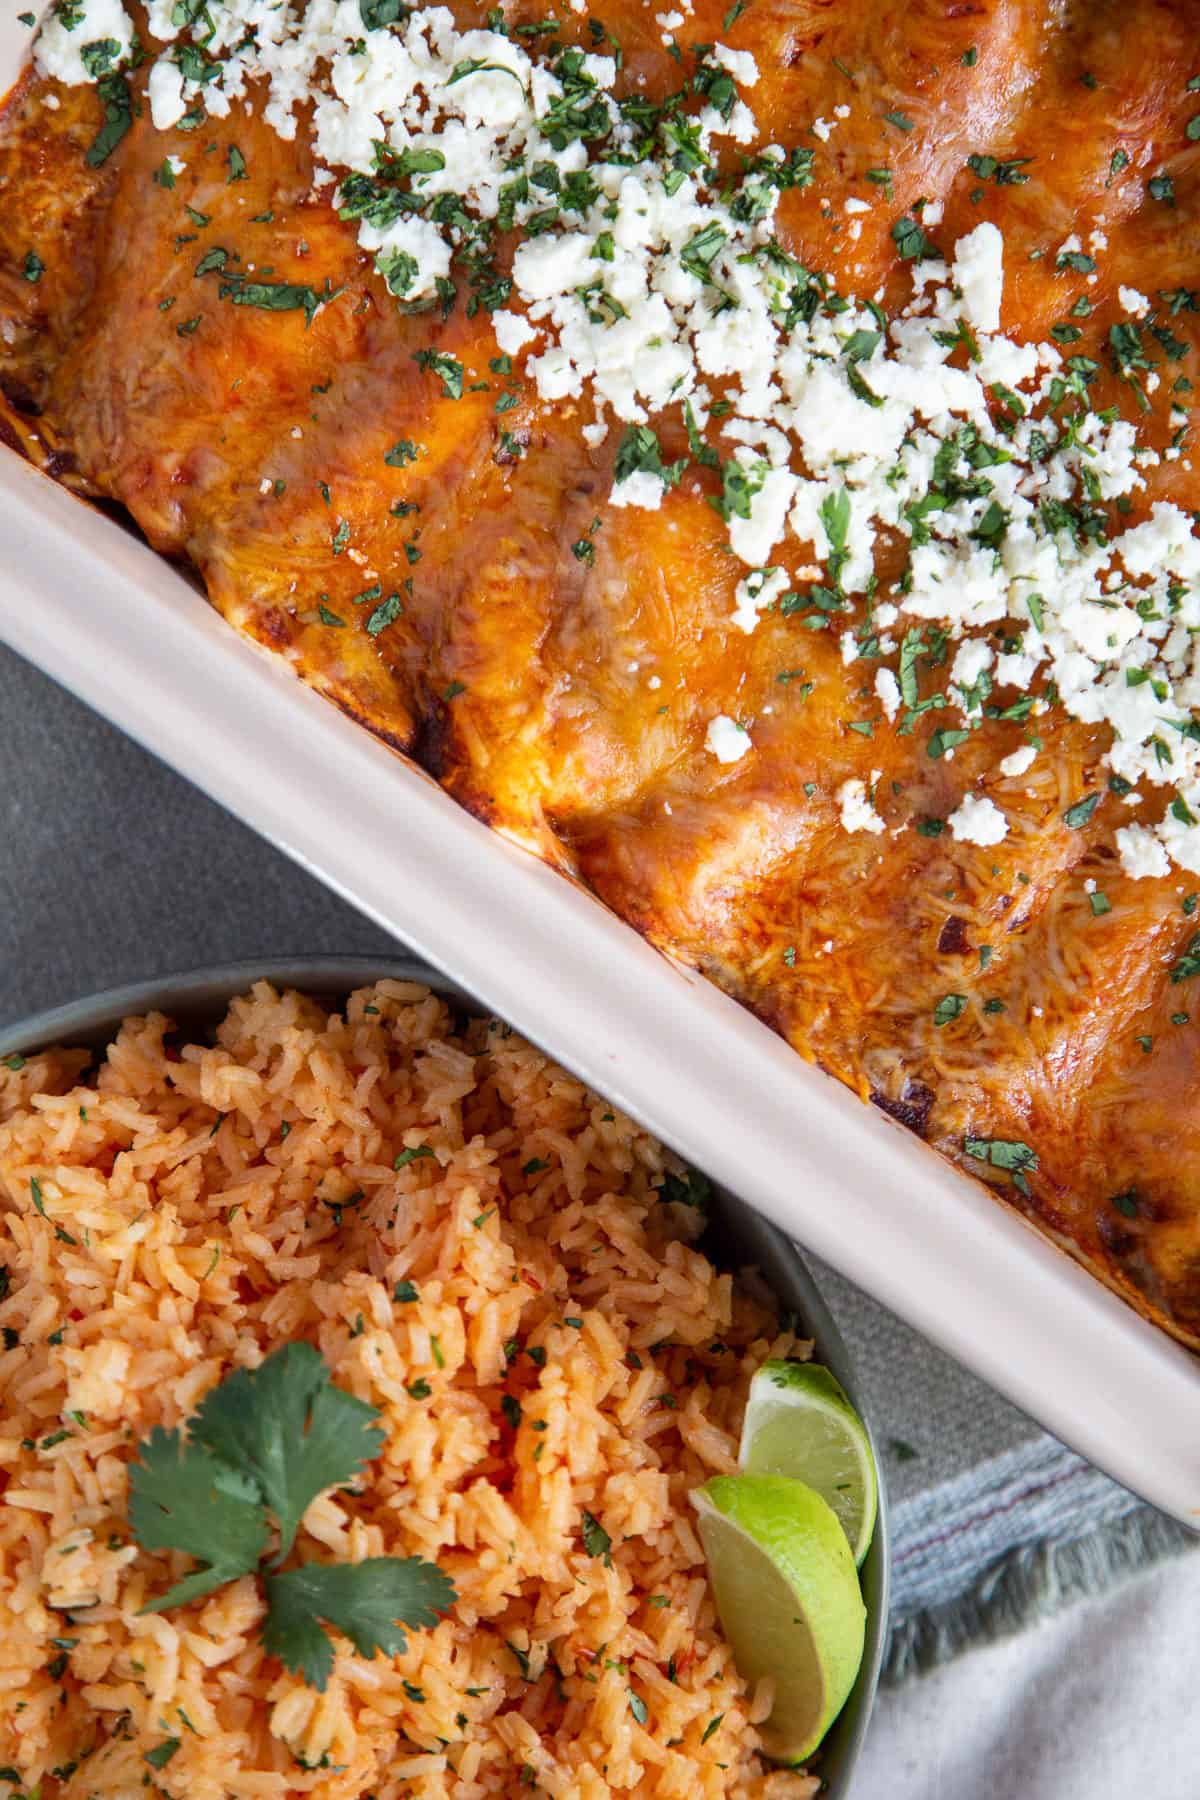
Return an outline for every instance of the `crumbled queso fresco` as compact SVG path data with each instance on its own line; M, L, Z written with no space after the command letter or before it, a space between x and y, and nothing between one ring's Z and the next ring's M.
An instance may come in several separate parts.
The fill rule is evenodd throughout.
M1135 878L1200 867L1200 546L1188 512L1159 502L1145 521L1113 534L1099 505L1133 494L1157 453L1141 445L1134 424L1088 404L1096 364L1053 343L1020 343L1000 331L1006 267L1002 232L985 222L944 250L929 237L939 211L897 220L891 234L913 273L911 302L890 318L875 300L841 295L779 247L772 228L780 192L812 181L815 151L762 143L751 105L758 74L752 55L717 44L693 51L689 103L652 120L613 99L620 51L594 26L594 52L515 39L500 28L460 32L444 6L407 13L397 0L226 0L203 7L149 0L149 27L167 46L149 71L149 104L157 128L174 126L198 100L217 118L252 91L281 137L295 137L298 106L308 106L319 178L402 304L437 300L454 264L472 275L474 303L490 310L498 342L547 401L582 401L592 446L619 427L612 505L658 509L688 463L663 464L653 418L682 409L694 460L719 469L730 548L745 566L731 623L750 634L767 608L798 612L813 630L866 620L894 665L878 670L875 690L894 729L910 728L918 702L916 667L927 629L945 630L957 646L944 703L966 732L984 727L992 688L1013 686L1022 697L1003 716L1035 719L1051 702L1029 693L1036 676L1073 718L1111 727L1110 785L1135 804L1140 783L1165 790L1160 819L1115 833L1123 866ZM72 0L43 24L36 53L42 70L73 84L121 66L133 35L119 0ZM1109 334L1114 356L1141 399L1156 386L1137 325L1152 305L1138 290L1120 292L1131 320ZM982 846L1003 840L1008 821L992 800L969 795L947 823L954 837ZM909 540L909 568L895 595L875 602L875 550L881 531ZM752 722L712 719L706 747L724 765L753 753ZM847 831L885 829L863 782L847 782L837 798ZM521 232L509 282L481 252L488 225ZM1095 233L1087 251L1071 236L1057 250L1059 268L1086 271L1103 245ZM821 579L797 594L776 556L817 564ZM718 178L713 159L723 144L742 154L741 179ZM1023 773L1037 753L1030 747L1004 759L1003 774ZM1019 628L998 650L990 628L1007 619ZM810 128L822 142L836 127L818 120Z

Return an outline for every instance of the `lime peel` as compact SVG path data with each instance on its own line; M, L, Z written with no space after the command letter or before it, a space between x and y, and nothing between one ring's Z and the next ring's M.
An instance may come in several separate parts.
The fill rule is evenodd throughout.
M824 1497L842 1524L859 1567L871 1544L878 1508L878 1486L874 1459L867 1431L835 1377L823 1365L775 1360L762 1364L751 1382L741 1440L740 1467L748 1473L786 1475L805 1482Z
M693 1494L718 1612L740 1673L751 1687L766 1676L775 1684L774 1706L762 1733L764 1750L773 1760L801 1764L820 1744L853 1687L863 1655L866 1612L846 1534L831 1508L815 1490L787 1476L743 1474L715 1477Z

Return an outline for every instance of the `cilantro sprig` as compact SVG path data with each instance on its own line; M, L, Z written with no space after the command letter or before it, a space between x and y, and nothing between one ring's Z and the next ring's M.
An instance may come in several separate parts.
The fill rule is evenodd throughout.
M236 1370L207 1395L189 1422L188 1434L156 1427L139 1447L140 1460L130 1468L129 1518L136 1541L146 1550L176 1550L195 1558L200 1566L142 1609L157 1613L199 1598L251 1572L262 1577L267 1605L262 1644L305 1682L323 1691L333 1667L333 1648L325 1625L344 1633L363 1657L402 1654L408 1645L404 1629L431 1628L455 1600L454 1584L436 1565L419 1558L373 1557L356 1564L305 1564L283 1571L304 1512L319 1493L355 1479L384 1446L376 1409L332 1384L329 1367L314 1347L298 1341L273 1352L257 1370ZM272 1517L279 1535L275 1554L268 1560Z

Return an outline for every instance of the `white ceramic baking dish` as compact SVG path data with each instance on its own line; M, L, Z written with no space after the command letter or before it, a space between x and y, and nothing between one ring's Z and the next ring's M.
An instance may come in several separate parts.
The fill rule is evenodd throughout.
M281 663L236 637L182 576L120 528L0 448L0 637L144 744L369 915L442 968L652 1130L983 1376L1073 1446L1162 1508L1200 1529L1200 1367L976 1183L797 1056L765 1027L697 975L660 956L594 900L467 815L432 782L298 683ZM0 93L17 76L30 36L6 7L0 17Z

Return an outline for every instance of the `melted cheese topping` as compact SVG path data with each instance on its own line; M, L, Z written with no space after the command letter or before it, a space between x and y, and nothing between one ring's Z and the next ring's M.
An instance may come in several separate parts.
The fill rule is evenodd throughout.
M880 536L899 532L911 546L897 609L910 618L904 643L920 646L922 620L966 639L946 702L974 732L994 684L1050 687L1071 717L1112 728L1108 765L1118 780L1172 789L1153 832L1170 859L1200 873L1200 547L1190 515L1167 503L1124 534L1098 528L1098 504L1131 495L1146 461L1132 424L1088 405L1093 361L1051 341L1026 345L1002 334L1005 242L995 223L981 222L943 258L915 209L892 227L899 254L913 263L913 301L889 321L876 302L837 294L779 247L773 232L780 191L810 178L811 162L765 144L733 189L719 179L713 156L722 137L748 147L762 136L739 90L759 81L754 55L716 43L699 57L697 110L672 114L648 141L643 122L613 99L618 57L574 51L548 61L498 30L459 30L446 7L425 7L396 24L397 8L318 0L299 13L264 0L230 0L184 25L174 0L152 0L150 28L168 43L148 77L154 125L171 128L199 101L215 117L265 83L265 117L285 139L295 135L299 106L310 106L313 152L326 169L357 173L338 195L391 291L408 305L437 298L477 220L509 219L523 234L495 323L545 401L587 400L593 444L604 440L608 412L627 425L610 503L657 510L682 465L664 466L650 419L684 404L694 453L722 464L730 549L756 572L739 586L734 621L748 633L766 609L803 602L773 560L793 541L825 567L811 620L819 627L873 589ZM38 40L39 65L68 83L96 79L79 47L91 32L111 31L112 57L127 55L133 34L117 0L87 0L73 29L51 14ZM1114 355L1144 402L1149 300L1122 286L1128 319L1110 335ZM1059 268L1091 277L1095 260L1073 235L1057 251ZM998 660L985 634L1010 617L1023 624ZM1135 878L1158 864L1120 840L1122 864ZM712 381L728 384L720 422L711 414ZM843 639L852 658L863 627Z

